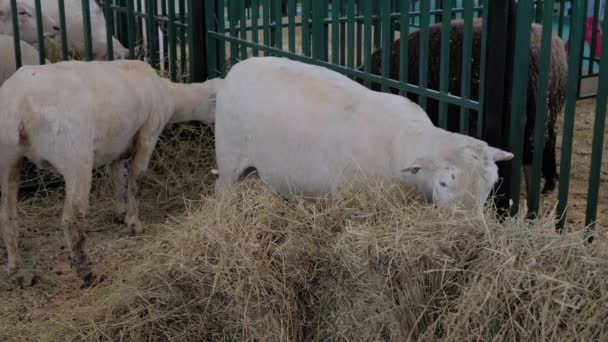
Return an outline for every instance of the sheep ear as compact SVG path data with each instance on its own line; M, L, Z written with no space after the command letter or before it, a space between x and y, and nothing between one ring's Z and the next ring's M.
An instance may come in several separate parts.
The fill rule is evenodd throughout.
M514 156L512 153L496 148L492 147L488 147L489 150L492 157L495 162L507 161L511 160Z

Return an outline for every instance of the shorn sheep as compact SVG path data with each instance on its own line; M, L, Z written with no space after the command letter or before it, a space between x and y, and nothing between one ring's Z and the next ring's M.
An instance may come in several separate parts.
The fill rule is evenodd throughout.
M86 56L84 37L84 22L82 16L82 0L64 0L66 24L66 33L68 45L68 49L80 57ZM93 60L107 60L107 46L106 23L103 10L94 0L89 0ZM20 38L28 43L43 46L38 41L34 0L17 0ZM57 0L46 0L41 2L41 11L43 15L43 24L45 36L55 40L56 44L61 44L60 38L59 15L59 5ZM0 0L0 34L13 35L12 18L10 0ZM123 59L127 57L128 51L116 38L112 37L113 59Z
M314 196L333 192L337 188L362 176L374 181L399 183L417 189L417 193L438 205L466 209L481 209L498 177L496 162L510 160L513 154L488 146L485 142L435 127L420 107L404 97L372 91L344 76L326 68L275 57L260 57L248 59L234 65L228 74L217 97L217 111L215 129L217 165L219 177L216 184L216 193L221 193L251 173L257 173L272 190L287 198L295 194Z
M96 61L92 62L69 61L41 66L24 66L3 84L0 91L0 188L2 192L0 204L0 223L8 254L8 271L10 278L24 286L32 285L34 278L33 273L24 267L18 250L17 207L20 162L25 157L41 168L59 173L65 180L66 199L62 217L62 225L73 268L87 286L98 279L93 273L83 248L85 239L82 229L83 221L87 213L93 168L110 164L116 190L117 212L134 233L141 233L143 228L138 216L138 195L143 173L147 167L160 133L167 123L196 120L211 123L215 115L215 95L222 79L193 84L178 84L161 77L145 62L124 60L109 62Z
M14 47L14 40L12 36L4 35L0 34L0 86L11 76L16 72L15 54ZM20 44L22 65L39 65L39 52L32 46L21 40Z
M19 38L27 43L32 44L38 43L37 22L36 23L35 6L19 1L17 3L17 8L19 27ZM0 34L13 36L13 27L11 5L10 0L0 0ZM60 29L56 21L49 16L43 13L43 33L45 37L52 38L59 34ZM43 4L48 1L42 1Z
M563 42L557 35L553 34L551 45L551 65L549 79L547 127L545 134L545 145L541 172L546 181L542 191L545 195L555 189L558 178L556 158L556 139L555 124L557 116L564 104L568 68L566 54ZM527 108L523 161L527 190L530 191L531 183L531 167L533 151L533 141L536 112L537 81L539 76L541 35L541 25L533 24L531 28L531 39L527 102ZM463 36L464 20L453 20L451 24L450 41L449 92L455 96L461 96ZM441 24L436 24L429 27L429 58L428 89L439 90L440 79L441 43ZM476 18L473 23L473 33L471 91L472 99L477 100L479 96L480 64L482 21ZM408 35L408 83L419 85L419 57L420 39L419 30ZM390 78L398 81L400 73L400 39L392 42L390 56ZM448 131L459 131L459 106L448 105ZM372 73L380 76L382 68L381 50L377 50L373 53L371 63ZM428 98L427 112L435 125L438 125L438 101ZM472 114L470 122L470 133L475 131L477 116ZM408 97L413 101L418 102L418 95L409 92ZM380 90L380 86L375 82L371 89Z

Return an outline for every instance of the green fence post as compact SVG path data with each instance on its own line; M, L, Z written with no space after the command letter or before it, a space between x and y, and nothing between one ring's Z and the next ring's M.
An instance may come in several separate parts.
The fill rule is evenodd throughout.
M11 14L12 18L13 34L15 57L16 69L19 69L22 65L22 61L20 41L19 24L18 17L17 4L17 0L11 0Z
M86 59L89 61L93 60L92 41L91 25L90 14L90 4L88 0L82 0L82 11L84 27L84 38L86 53Z
M570 174L574 128L574 122L577 96L579 88L578 83L580 79L580 69L581 54L577 53L583 49L584 19L585 8L581 1L572 3L572 7L573 19L571 27L570 44L570 51L568 59L568 76L565 108L564 113L564 126L562 142L562 151L560 163L560 177L557 210L557 215L558 221L556 229L560 232L563 232L566 219L566 211L568 203L568 198Z
M484 18L484 25L487 25L487 40L492 43L492 47L485 50L486 74L482 75L485 88L483 90L484 95L482 116L484 116L483 139L491 146L508 150L508 144L510 115L508 105L514 58L513 49L514 43L512 37L509 37L509 32L513 30L515 25L514 0L509 1L487 1L487 18ZM496 195L494 199L500 218L509 212L509 192L511 180L510 166L500 162L499 169L499 174L502 179L495 188Z
M594 127L592 151L592 157L590 171L585 224L586 226L586 232L591 242L595 230L600 182L605 131L606 112L606 108L608 100L608 65L600 66L599 86L596 107L596 114L594 123ZM608 35L603 37L603 43L600 58L601 61L608 61ZM608 7L606 5L603 26L603 32L608 32Z
M206 80L208 76L206 62L208 53L207 48L207 39L206 28L207 28L204 2L196 0L189 0L191 3L191 27L190 27L192 39L191 64L190 82L202 82Z

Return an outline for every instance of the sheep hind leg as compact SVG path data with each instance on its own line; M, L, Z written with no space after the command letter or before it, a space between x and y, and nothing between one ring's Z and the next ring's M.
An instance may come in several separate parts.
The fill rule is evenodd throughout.
M139 218L139 198L143 181L143 175L148 166L156 143L156 139L151 139L139 138L136 144L136 151L132 160L129 166L127 180L127 210L125 222L133 234L140 234L144 231L143 226ZM140 138L142 135L140 132Z
M110 167L111 171L112 179L114 185L115 191L115 199L116 203L115 214L115 221L118 223L124 224L126 220L127 206L127 198L128 176L128 171L126 165L127 160L121 159L113 162Z
M550 194L556 189L559 178L557 170L556 152L555 149L556 139L554 131L549 137L545 145L543 157L542 172L545 179L545 183L541 193L544 195Z
M23 267L21 257L18 246L18 235L19 235L17 223L18 216L17 209L17 203L20 169L20 159L16 158L7 162L2 162L0 166L0 175L1 179L0 186L2 193L0 200L0 224L2 228L3 236L8 256L8 262L7 269L10 279L23 287L27 287L32 286L35 282L35 277L33 273Z
M85 240L85 235L83 231L85 220L88 212L92 175L90 164L85 163L82 167L72 169L72 172L64 175L66 196L62 218L62 226L64 233L66 244L70 253L70 258L71 264L77 274L83 282L83 286L88 286L92 285L94 281L99 280L91 270L91 265L84 250Z

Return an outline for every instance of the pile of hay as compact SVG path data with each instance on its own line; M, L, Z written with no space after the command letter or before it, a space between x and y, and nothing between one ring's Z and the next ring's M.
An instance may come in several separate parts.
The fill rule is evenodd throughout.
M556 236L548 219L528 227L522 219L502 224L491 220L473 219L413 203L399 187L372 188L363 190L346 189L332 199L286 201L270 193L256 181L247 181L221 198L208 197L186 217L169 222L158 236L136 243L129 249L115 250L111 258L117 260L107 282L83 294L82 298L52 315L52 325L44 339L66 341L85 340L150 341L155 340L190 341L213 340L305 341L432 340L439 338L452 341L475 339L486 340L541 340L550 339L605 340L608 336L608 252L605 241L597 240L590 246L584 245L581 235Z

